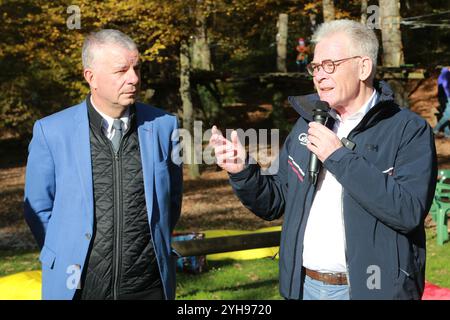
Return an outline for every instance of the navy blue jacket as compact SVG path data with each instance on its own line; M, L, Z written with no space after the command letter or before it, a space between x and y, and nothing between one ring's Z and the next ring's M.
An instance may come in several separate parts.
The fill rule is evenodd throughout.
M376 87L379 94L377 103L364 117L354 130L350 132L347 138L355 143L354 150L342 146L324 161L323 165L343 187L343 215L345 231L347 265L351 299L420 299L423 293L425 277L425 240L424 219L430 208L436 183L437 165L433 133L426 121L411 111L399 108L393 101L393 93L383 81ZM300 117L285 142L279 156L279 169L277 175L264 175L258 165L248 165L242 172L230 175L231 185L243 204L257 215L267 220L273 220L285 214L282 229L279 266L281 295L289 299L301 298L302 282L302 250L306 224L316 189L310 182L308 175L310 152L304 144L311 115L301 105L310 100L318 100L317 94L301 97L290 97L289 101L299 113ZM331 128L334 120L330 119L326 124Z

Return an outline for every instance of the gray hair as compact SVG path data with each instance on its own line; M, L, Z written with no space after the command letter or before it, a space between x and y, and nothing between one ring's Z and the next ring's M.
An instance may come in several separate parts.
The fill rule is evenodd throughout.
M314 33L312 37L312 42L316 44L325 38L338 33L343 33L348 37L352 44L349 49L351 55L361 55L370 57L374 66L372 72L374 75L376 67L379 43L374 31L363 24L356 21L345 19L341 20L335 20L323 23L318 28Z
M122 32L118 30L112 29L102 29L102 30L95 32L90 33L85 39L83 44L82 51L82 63L84 69L92 67L92 65L94 58L93 47L100 46L110 44L115 44L120 46L129 50L137 50L137 46L135 42L128 36Z

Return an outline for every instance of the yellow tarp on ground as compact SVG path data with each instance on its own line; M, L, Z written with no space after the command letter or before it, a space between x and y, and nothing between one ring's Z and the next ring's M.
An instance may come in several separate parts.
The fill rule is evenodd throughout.
M222 253L207 255L207 260L213 260L211 261L220 260L230 259L239 260L249 260L267 257L272 257L276 255L279 251L279 247L271 247L265 248L253 249L238 251ZM221 237L226 236L231 236L243 234L258 233L264 232L279 231L281 230L281 226L277 226L275 227L270 227L256 230L256 231L230 230L214 230L202 231L202 233L205 233L205 238Z
M3 277L0 278L0 300L41 300L41 271L29 271L27 272L23 272Z
M41 300L41 271L27 271L3 277L0 278L0 300ZM243 260L248 260L275 256L279 249L279 247L272 247L270 248L266 248L246 250L231 252L208 255L206 260L222 260L226 259ZM206 238L210 238L236 235L243 234L258 233L282 230L280 226L260 229L256 231L230 230L214 230L202 231L205 235Z

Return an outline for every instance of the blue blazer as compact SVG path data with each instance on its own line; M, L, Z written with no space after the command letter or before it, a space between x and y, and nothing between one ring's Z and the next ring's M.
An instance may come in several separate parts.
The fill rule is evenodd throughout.
M25 195L25 218L41 249L40 258L42 265L42 299L73 299L86 259L93 232L94 210L92 174L88 115L86 101L82 103L37 121L34 126L32 140L30 144L26 172ZM179 152L176 117L151 106L136 103L138 133L144 178L145 195L149 224L166 299L175 299L175 266L176 258L171 249L171 234L180 215L182 192L182 167Z

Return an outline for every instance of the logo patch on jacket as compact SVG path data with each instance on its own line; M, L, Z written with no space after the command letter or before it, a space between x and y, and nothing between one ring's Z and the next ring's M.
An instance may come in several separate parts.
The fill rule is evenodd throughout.
M294 171L300 181L303 182L305 174L303 170L301 168L295 161L291 156L288 156L288 163L293 171Z
M299 143L306 146L308 142L307 135L307 133L302 133L298 136L298 140L301 142Z

